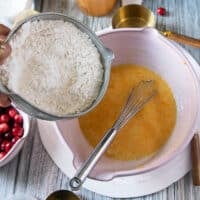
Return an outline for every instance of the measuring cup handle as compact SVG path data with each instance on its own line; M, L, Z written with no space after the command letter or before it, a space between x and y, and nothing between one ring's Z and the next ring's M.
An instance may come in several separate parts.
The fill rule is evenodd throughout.
M93 152L90 155L81 168L73 178L69 181L69 185L73 191L78 191L85 180L88 175L94 167L98 161L104 153L109 145L113 140L116 135L117 131L115 128L111 128L111 129L107 131L105 135L99 143L95 148Z

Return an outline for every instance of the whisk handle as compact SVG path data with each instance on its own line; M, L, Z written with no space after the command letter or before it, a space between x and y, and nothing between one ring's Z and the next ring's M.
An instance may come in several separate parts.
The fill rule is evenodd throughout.
M75 191L80 189L81 186L85 180L88 175L95 166L110 144L113 140L114 137L116 136L117 130L113 128L112 128L108 130L105 135L101 140L94 150L90 155L81 168L76 174L69 182L71 189Z

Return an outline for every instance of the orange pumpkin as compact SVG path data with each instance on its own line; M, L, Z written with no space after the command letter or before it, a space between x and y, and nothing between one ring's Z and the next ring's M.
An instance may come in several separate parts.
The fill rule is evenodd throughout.
M88 15L95 16L102 16L107 14L112 11L112 10L114 6L117 1L118 0L78 0L77 2L80 9Z

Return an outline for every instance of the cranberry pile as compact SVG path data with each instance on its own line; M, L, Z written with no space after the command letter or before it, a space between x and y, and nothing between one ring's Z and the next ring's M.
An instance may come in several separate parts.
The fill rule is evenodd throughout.
M0 161L12 147L23 135L24 134L23 123L23 119L22 117L16 109L12 106L5 108L0 108Z

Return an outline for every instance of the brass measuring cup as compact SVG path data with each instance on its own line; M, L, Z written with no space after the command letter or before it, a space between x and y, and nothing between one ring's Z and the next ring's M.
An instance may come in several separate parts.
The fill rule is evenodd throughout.
M118 9L114 15L112 19L112 26L114 29L117 28L122 28L135 27L133 28L142 27L155 27L155 24L156 20L154 15L152 11L145 7L141 5L134 4L130 4L130 5L123 6ZM199 39L195 39L187 36L182 35L169 31L161 31L159 30L160 33L166 37L172 40L177 42L195 47L200 48L200 41Z

